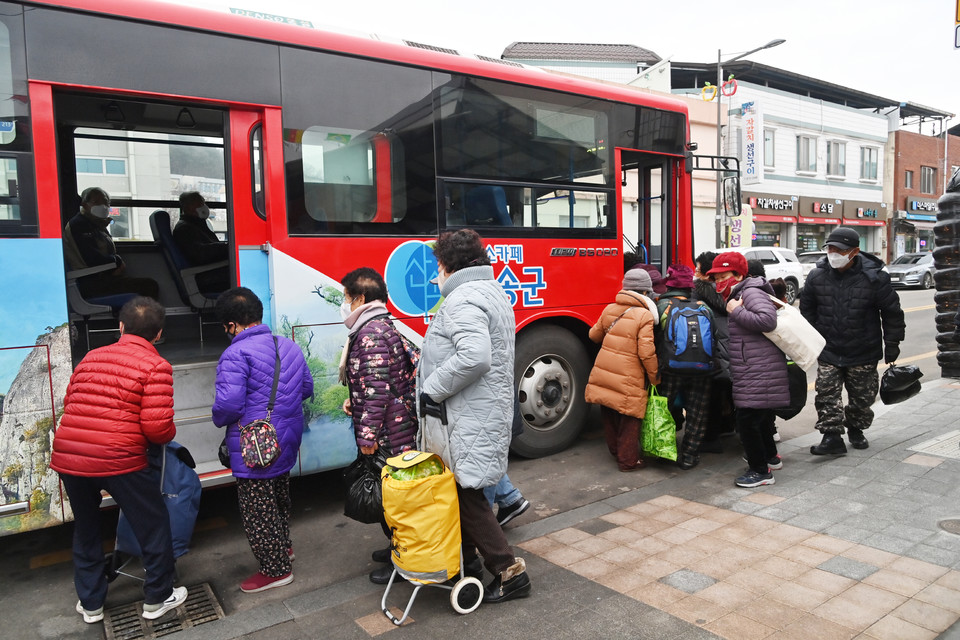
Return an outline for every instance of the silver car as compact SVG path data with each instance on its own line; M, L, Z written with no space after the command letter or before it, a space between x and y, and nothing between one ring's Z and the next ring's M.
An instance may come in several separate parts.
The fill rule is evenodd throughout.
M934 283L933 275L935 271L934 260L931 252L922 252L920 253L908 253L900 256L883 269L889 273L892 285L896 287L920 287L924 289L930 289Z

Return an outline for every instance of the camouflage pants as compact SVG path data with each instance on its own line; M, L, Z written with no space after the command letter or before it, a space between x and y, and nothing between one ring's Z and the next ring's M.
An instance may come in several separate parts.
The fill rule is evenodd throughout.
M848 428L864 430L870 427L875 413L869 408L875 402L879 387L879 377L876 363L847 367L838 367L820 361L815 387L816 393L815 404L818 416L817 429L825 434L842 434ZM843 406L842 391L845 386L849 403Z

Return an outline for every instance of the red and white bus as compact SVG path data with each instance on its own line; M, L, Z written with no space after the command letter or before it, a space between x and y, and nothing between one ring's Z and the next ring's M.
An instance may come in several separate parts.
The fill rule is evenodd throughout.
M692 263L689 124L684 103L665 97L411 43L395 44L146 0L40 0L0 3L0 229L0 532L9 533L55 524L71 517L48 458L71 367L90 349L116 339L116 316L111 301L83 299L63 258L62 229L77 210L82 189L99 185L112 196L111 230L129 275L154 278L169 315L160 351L174 365L177 439L193 453L205 484L229 481L215 454L222 433L210 423L215 363L228 342L209 310L216 292L188 290L191 274L171 260L162 227L177 219L179 193L199 190L214 212L213 227L228 244L230 281L252 288L265 302L265 320L277 331L294 337L306 353L317 384L296 474L343 467L357 455L349 421L339 409L346 390L336 382L337 363L346 334L339 317L340 279L353 268L367 265L386 275L392 311L406 334L418 341L439 301L430 242L445 230L470 227L484 236L496 275L515 307L517 324L516 377L526 429L512 448L528 458L558 452L575 440L588 412L582 395L594 351L586 332L619 288L625 237L651 264Z

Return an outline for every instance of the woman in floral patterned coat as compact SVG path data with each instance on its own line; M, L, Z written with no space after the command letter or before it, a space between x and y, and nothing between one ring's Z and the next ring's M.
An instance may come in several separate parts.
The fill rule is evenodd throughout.
M413 448L417 433L417 420L414 402L415 386L411 362L401 337L392 322L386 307L387 289L381 275L373 269L364 267L349 272L340 283L344 286L344 301L341 310L350 335L342 365L342 379L350 389L343 409L352 416L357 445L362 454L379 454L377 458L386 459ZM389 563L371 572L371 581L387 583L391 572L388 548L373 553L374 561ZM390 538L389 528L382 522L385 534Z

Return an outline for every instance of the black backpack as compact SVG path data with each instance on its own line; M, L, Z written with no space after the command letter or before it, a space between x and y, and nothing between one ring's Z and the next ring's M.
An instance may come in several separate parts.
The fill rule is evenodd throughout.
M691 300L685 297L671 297L661 317L661 341L660 360L664 369L674 374L695 375L713 374L715 368L714 356L715 350L715 340L713 322L709 308L704 302Z

